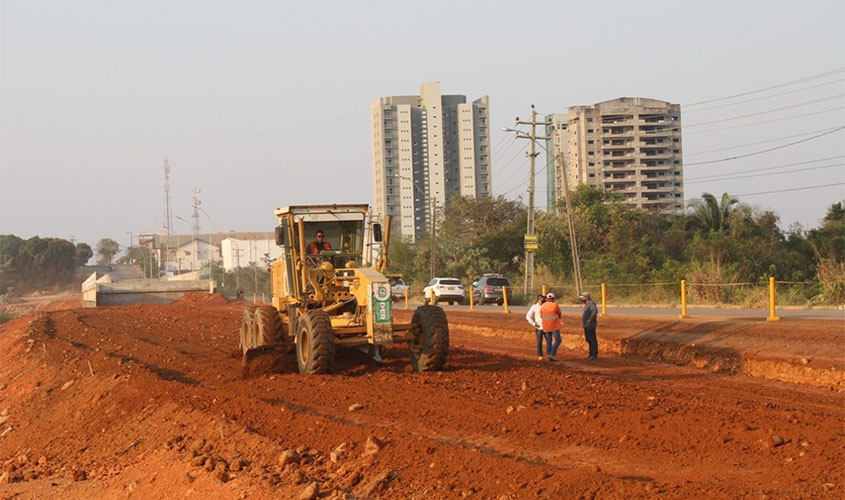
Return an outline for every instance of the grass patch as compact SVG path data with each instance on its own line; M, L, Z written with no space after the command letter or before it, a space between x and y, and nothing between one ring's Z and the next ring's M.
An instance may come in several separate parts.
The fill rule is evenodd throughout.
M13 313L5 311L0 311L0 324L2 324L16 317Z

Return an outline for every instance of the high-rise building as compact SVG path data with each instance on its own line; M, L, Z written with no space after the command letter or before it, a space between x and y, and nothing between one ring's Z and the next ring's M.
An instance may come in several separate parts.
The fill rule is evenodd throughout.
M490 196L491 186L489 139L489 101L486 95L468 104L464 95L442 95L439 81L421 85L420 95L380 97L371 104L371 126L373 177L374 213L381 217L393 215L395 235L415 239L429 233L432 210L442 209L451 198L457 196L483 197Z
M681 105L653 99L623 97L587 106L573 106L564 114L555 114L548 117L552 150L561 156L566 168L570 190L580 183L595 185L622 194L626 203L639 208L655 209L665 213L681 214L684 209L682 145L681 140ZM553 158L547 159L549 165L554 165L557 198L563 197L563 164Z

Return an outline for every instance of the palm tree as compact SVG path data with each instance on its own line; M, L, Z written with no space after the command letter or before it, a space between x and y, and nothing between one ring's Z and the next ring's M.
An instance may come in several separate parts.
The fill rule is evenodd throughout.
M723 193L721 200L717 202L715 196L706 192L702 194L701 199L694 202L690 205L693 209L692 220L692 224L702 230L709 232L722 233L727 229L728 225L729 216L739 202L737 198L730 196L727 192Z

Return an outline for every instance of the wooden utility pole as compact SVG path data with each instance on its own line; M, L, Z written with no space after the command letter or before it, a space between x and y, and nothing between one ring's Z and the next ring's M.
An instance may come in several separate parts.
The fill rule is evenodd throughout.
M536 126L541 125L545 126L551 124L551 122L541 121L537 122L537 113L533 104L531 106L531 121L520 121L518 117L516 119L516 125L530 125L531 129L530 136L513 129L507 129L505 130L517 132L517 138L524 138L530 140L530 152L525 154L530 160L529 183L529 200L526 235L525 242L525 265L524 296L528 297L533 290L534 251L537 249L529 245L529 241L535 241L534 237L535 207L534 199L535 197L535 158L540 154L536 152L536 141L539 139L548 141L549 137L536 135Z

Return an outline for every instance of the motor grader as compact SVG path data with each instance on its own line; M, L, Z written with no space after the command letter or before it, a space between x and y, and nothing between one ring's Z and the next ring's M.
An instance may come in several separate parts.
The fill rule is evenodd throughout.
M273 211L279 221L275 231L275 242L281 249L281 257L271 267L272 305L258 305L244 310L240 331L240 343L245 370L253 360L267 353L295 353L299 372L303 374L332 373L338 348L374 349L376 359L381 345L408 342L411 366L417 371L443 370L447 360L449 348L448 322L442 308L426 304L417 308L410 323L395 322L393 318L390 283L384 274L388 263L390 217L386 218L384 232L380 224L373 222L368 205L335 204L330 205L288 206ZM372 260L374 246L380 242L380 251L374 265L367 267L364 261Z

